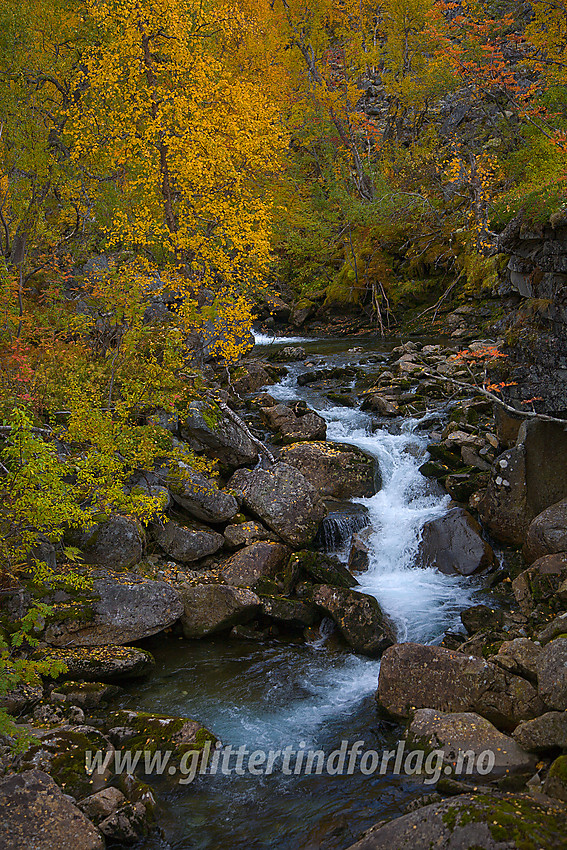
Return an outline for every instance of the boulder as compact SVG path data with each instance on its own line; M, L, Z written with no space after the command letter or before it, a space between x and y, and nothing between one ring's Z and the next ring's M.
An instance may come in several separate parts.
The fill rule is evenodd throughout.
M371 393L365 396L360 409L371 411L376 413L380 416L389 418L396 417L401 415L399 408L393 401L378 394Z
M302 629L313 625L317 622L318 618L313 607L297 600L273 596L261 596L262 608L262 614L289 627Z
M246 508L260 519L286 542L293 546L301 546L310 543L317 531L319 524L325 515L326 510L317 492L309 482L296 468L280 461L269 469L238 470L232 477L228 485L241 493Z
M542 647L527 638L518 638L511 641L505 641L501 646L497 654L488 660L497 664L512 673L523 677L536 684L537 682L538 671L541 661Z
M221 569L226 584L236 587L254 588L261 578L274 578L288 560L291 553L288 547L280 543L268 541L259 541L240 550L223 562Z
M552 709L563 711L567 710L567 637L555 639L546 645L542 651L538 673L538 692L545 705Z
M369 525L369 509L364 505L346 500L338 500L330 498L324 500L328 513L321 523L314 541L315 547L327 552L334 552L349 543L354 533Z
M413 716L406 735L409 746L422 746L428 751L439 749L443 751L443 762L447 765L459 776L479 776L475 769L479 755L487 750L491 750L495 757L494 764L489 774L480 773L487 780L517 772L523 772L535 769L535 758L520 747L515 740L499 731L492 723L475 713L470 712L456 713L445 713L431 709L418 709ZM471 759L461 757L463 753L473 752Z
M255 463L258 458L258 448L245 431L236 422L224 415L220 409L214 406L207 406L203 401L194 401L189 406L187 415L181 425L180 431L182 438L188 442L195 450L213 453L215 457L227 465L236 467Z
M62 648L43 650L37 650L36 657L62 662L67 667L65 678L89 682L110 681L142 677L150 673L155 666L155 661L152 655L148 651L132 647L122 646L103 646L105 647Z
M436 646L425 646L413 643L391 646L383 655L380 669L377 696L378 706L390 716L400 719L408 717L418 708L433 708L443 712L475 712L486 718L498 728L505 731L512 730L520 721L530 719L544 712L544 707L534 687L527 681L481 659Z
M127 569L133 567L142 559L145 543L143 530L137 521L130 517L114 515L108 521L99 523L84 531L71 530L65 537L73 545L82 550L84 563L98 565L111 569Z
M111 714L107 719L108 735L115 745L126 746L129 750L154 751L159 748L171 750L178 756L190 750L202 750L208 740L213 746L216 742L216 737L199 722L189 718L156 713L149 713L126 709L122 709Z
M541 602L548 604L552 602L558 589L567 577L567 553L545 556L539 559L515 578L512 583L512 589L516 600L522 612L527 615Z
M261 416L271 430L277 433L286 444L304 440L325 440L327 427L324 419L308 407L305 403L300 401L288 406L282 403L261 409Z
M353 535L349 555L348 566L349 570L357 572L367 571L370 565L371 547L371 538L374 531L370 525Z
M422 564L436 567L444 574L457 574L468 576L491 568L495 561L494 554L490 546L481 536L480 526L472 516L462 508L455 507L444 516L425 523L418 552L418 558Z
M348 588L356 586L358 582L345 566L337 559L320 553L304 550L293 554L290 560L290 572L297 574L301 572L305 573L309 580L314 581L319 584L324 584L336 587Z
M499 629L504 623L504 612L500 609L496 609L480 604L461 611L461 622L470 636L480 631L484 631L488 629Z
M54 606L53 622L45 629L44 640L52 646L104 646L110 644L126 644L155 634L170 626L179 619L183 611L183 604L177 591L166 582L151 580L130 572L116 573L98 571L93 574L93 588L92 597L75 618L70 616L68 605L61 610L67 619L58 619L58 607Z
M524 556L529 564L545 556L563 552L567 553L567 498L547 508L535 517L529 526L524 547Z
M221 523L231 520L238 512L238 504L233 495L218 488L207 478L191 469L187 464L183 464L183 468L179 465L167 478L167 483L173 498L178 505L194 517L205 522L216 523Z
M541 645L545 645L555 638L558 637L567 635L567 612L563 612L546 625L536 636Z
M376 599L372 596L348 589L324 585L316 585L313 589L311 600L326 614L333 619L346 642L357 652L374 657L378 656L396 640L395 626L384 613Z
M322 496L332 496L336 498L367 497L374 495L379 488L377 481L377 468L374 458L357 447L346 444L329 442L310 442L290 445L282 450L281 460L300 471L305 477Z
M256 392L264 386L275 383L263 364L253 361L246 363L246 367L241 367L236 370L236 374L231 383L233 392L241 396L247 395L250 393Z
M513 737L524 750L536 753L542 753L559 749L567 749L567 711L551 711L531 720L520 723L513 732Z
M410 813L370 829L362 839L347 850L466 850L540 850L562 850L567 823L565 807L548 799L537 800L526 794L466 794L421 807Z
M235 625L247 622L259 613L261 602L260 598L254 593L247 589L218 584L204 584L191 586L182 586L181 591L184 604L184 611L181 621L184 637L189 638L201 638L220 631L227 630Z
M567 803L567 755L560 756L552 763L545 781L543 791L547 795Z
M127 802L126 797L119 789L109 786L85 798L78 803L78 806L81 810L92 822L97 824L114 813Z
M72 847L81 850L104 850L105 843L99 831L69 799L50 776L40 770L35 769L8 776L0 780L0 807L2 811L0 822L0 850L14 850L18 848L29 850L67 850Z
M162 523L153 523L150 527L153 537L164 552L179 563L188 563L202 559L218 551L224 545L224 536L207 527L195 523L182 525L170 518Z
M244 546L249 546L258 541L274 540L274 536L261 523L251 521L238 524L227 526L224 531L224 537L226 546L230 549L238 549Z
M138 844L148 831L146 819L146 808L142 802L131 803L127 803L98 824L100 831L111 844L130 845Z
M98 682L76 682L71 681L59 684L51 695L51 701L53 702L55 698L55 694L60 695L63 701L69 705L77 706L88 709L97 707L121 693L121 688L110 684ZM147 669L150 670L153 665L150 662Z

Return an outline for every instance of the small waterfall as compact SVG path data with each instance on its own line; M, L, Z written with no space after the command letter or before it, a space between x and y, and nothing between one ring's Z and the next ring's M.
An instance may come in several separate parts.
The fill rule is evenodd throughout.
M353 534L365 527L370 523L368 512L364 509L352 510L358 506L351 504L341 509L331 510L322 522L314 542L315 546L328 553L337 551L349 544Z

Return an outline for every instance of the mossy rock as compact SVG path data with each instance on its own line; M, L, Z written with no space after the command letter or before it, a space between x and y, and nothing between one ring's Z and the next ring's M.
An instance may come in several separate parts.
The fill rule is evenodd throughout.
M321 553L304 550L295 553L291 556L288 569L293 573L303 572L317 583L346 588L354 587L359 583L345 566L337 560L326 556Z
M126 748L132 751L139 750L154 752L159 749L166 750L173 750L177 756L189 751L202 751L208 741L212 748L217 741L217 737L198 722L188 718L171 716L163 714L131 711L123 709L113 713L109 717L107 723L109 728L116 727L131 731L126 737ZM124 742L124 734L120 739Z
M63 679L96 682L118 679L126 679L135 678L147 675L155 667L155 659L148 651L126 646L110 646L98 647L68 648L54 648L37 650L34 654L34 658L41 660L60 661L66 665L68 671L59 678Z

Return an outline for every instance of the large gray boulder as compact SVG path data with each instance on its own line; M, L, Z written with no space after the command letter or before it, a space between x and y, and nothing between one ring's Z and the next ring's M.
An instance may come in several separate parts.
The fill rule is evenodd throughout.
M249 546L258 541L275 539L273 533L269 532L261 523L253 521L247 521L242 523L227 526L224 531L224 537L226 546L230 549L238 549L245 546Z
M318 492L322 496L339 498L364 497L372 496L377 492L378 476L375 460L358 447L340 443L328 442L302 442L285 447L280 454L281 461L299 470Z
M498 457L494 463L490 482L485 495L479 506L479 515L482 522L497 540L515 545L523 544L531 521L547 508L567 497L567 478L562 460L567 453L567 431L558 423L532 420L521 425L515 446Z
M45 629L44 640L52 646L102 646L110 644L127 644L155 634L172 625L177 621L183 612L183 604L178 592L167 582L151 580L130 572L96 571L93 575L93 590L81 611L78 606L76 617L70 614L68 601L73 602L72 598L61 606L54 605L53 621ZM58 611L64 616L58 619Z
M164 552L176 561L183 564L199 560L217 552L224 545L224 536L205 526L201 526L195 523L183 525L171 519L160 523L152 523L151 530L153 537Z
M172 496L176 503L182 508L197 519L212 523L221 523L231 520L238 512L238 504L233 495L218 488L207 478L191 469L186 463L183 467L179 466L167 476L167 483Z
M79 850L104 850L105 842L100 832L69 799L50 776L40 770L28 770L21 773L8 776L0 780L0 807L2 814L0 821L0 850L15 850L19 848L27 850L68 850L72 848Z
M212 452L216 458L229 466L237 467L257 462L258 456L258 447L250 438L243 428L224 414L217 406L207 406L204 402L194 401L189 406L187 414L181 425L180 431L182 438L188 442L192 448L198 451Z
M533 563L530 567L519 574L512 582L512 589L517 603L524 614L529 615L534 608L541 602L548 604L553 601L558 590L567 577L567 553L544 556Z
M545 711L544 706L535 689L529 682L481 659L439 647L407 643L395 645L386 650L382 658L378 684L377 699L379 707L389 715L399 719L407 718L418 708L433 708L443 712L472 712L480 714L501 730L510 731L522 720L532 719Z
M96 524L84 531L72 530L67 534L67 538L70 543L82 550L84 563L98 565L111 569L127 569L133 567L142 559L145 541L143 529L134 518L117 515L113 515L109 520Z
M513 737L522 748L530 752L541 753L558 749L567 749L567 711L551 711L531 720L520 723L513 732Z
M259 541L238 551L221 564L222 574L227 584L237 587L253 588L263 578L273 578L287 562L291 553L288 547L280 543L265 541Z
M310 600L326 614L333 619L346 642L357 652L373 657L381 655L383 651L396 640L395 626L383 611L374 597L348 588L324 585L315 585Z
M552 505L536 516L530 524L528 529L526 541L524 547L524 555L529 564L545 556L563 552L567 552L567 498L553 505Z
M565 807L549 799L537 800L526 794L467 794L422 807L411 813L370 829L362 839L347 850L450 850L525 850L529 849L563 850L567 824Z
M497 664L515 675L519 675L537 684L538 671L541 663L542 647L527 638L517 638L511 641L505 641L500 647L497 654L488 659L493 663Z
M459 574L467 576L489 569L494 563L494 553L489 545L481 536L481 529L477 521L464 509L457 507L451 510L443 517L429 521L424 525L418 553L419 560L424 564L438 568L444 574Z
M250 590L219 584L202 584L181 587L184 606L184 611L181 621L184 636L191 639L200 638L229 629L233 626L247 622L259 613L261 606L261 599Z
M538 692L543 701L549 708L561 711L567 710L567 637L562 637L554 640L547 644L542 651L538 673Z
M267 470L261 469L250 470L244 469L238 470L231 478L229 486L241 493L245 507L260 519L286 542L293 546L301 546L310 543L317 531L319 525L326 513L326 509L319 495L311 484L296 468L280 461Z
M261 409L262 418L270 428L280 436L283 442L287 444L305 440L325 440L327 427L324 419L312 410L303 402L296 402L295 404L287 405L282 403Z
M518 772L524 772L535 768L535 758L527 752L512 738L497 730L495 726L479 715L471 712L453 713L445 713L431 709L419 709L414 714L406 734L409 747L422 747L428 752L435 749L443 750L443 764L450 766L450 770L444 770L445 775L452 771L457 775L474 777L481 775L487 780ZM482 771L487 770L480 757L488 749L494 754L493 766L488 774ZM463 754L473 752L472 758L463 758ZM481 773L476 769L481 766Z

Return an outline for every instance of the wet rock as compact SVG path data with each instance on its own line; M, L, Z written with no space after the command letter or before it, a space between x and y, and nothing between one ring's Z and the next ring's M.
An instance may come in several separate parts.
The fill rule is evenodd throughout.
M214 745L217 738L199 722L189 718L156 713L149 713L123 709L111 714L107 721L109 727L108 736L114 741L111 726L123 730L129 730L128 734L120 733L121 745L127 743L129 750L148 750L152 752L159 748L173 750L177 756L191 750L202 750L207 742Z
M227 585L238 587L253 588L263 578L274 578L288 560L291 553L288 547L279 543L268 541L259 541L238 551L222 563L222 575Z
M242 428L223 414L221 410L213 406L207 406L204 402L194 401L189 406L188 413L181 426L181 436L196 450L213 452L215 457L230 466L237 467L257 462L258 457L258 448Z
M184 605L184 611L181 621L184 636L191 639L196 638L201 638L214 633L230 629L234 625L247 622L254 618L259 612L261 604L260 598L250 590L242 588L237 588L219 584L202 584L204 585L186 586L181 588Z
M233 495L218 488L204 476L192 470L185 463L183 467L179 466L167 478L167 483L173 498L178 505L197 519L213 523L221 523L231 520L238 512L238 504Z
M148 831L146 819L146 807L140 802L135 803L127 803L118 810L99 823L100 832L110 841L125 845L131 845L138 844Z
M550 850L561 850L564 845L564 836L567 823L565 807L548 799L539 801L526 794L494 794L467 794L422 807L411 813L369 830L363 838L347 850L430 850L435 847L441 850L471 850L478 848L485 850L522 850L529 847Z
M269 469L239 470L235 473L229 483L231 488L241 492L245 507L260 519L286 542L293 546L301 546L310 543L315 535L320 522L326 514L326 510L316 490L298 470L286 463L279 462Z
M340 501L333 499L326 499L324 502L328 511L320 526L313 544L326 552L333 552L339 549L350 541L353 534L369 524L369 511L364 505L348 501Z
M393 401L377 394L370 394L364 397L361 407L362 410L376 412L379 416L389 418L401 415L399 408Z
M567 803L567 755L563 755L554 760L550 768L544 784L543 791L547 795Z
M468 512L461 508L454 508L444 516L426 523L423 528L422 539L419 546L418 557L423 564L437 567L444 574L457 574L468 576L491 568L494 563L494 554L488 543L482 539L480 526Z
M150 673L155 665L155 660L149 652L137 648L124 646L106 646L102 647L64 648L54 648L46 650L37 650L35 655L39 658L62 662L67 668L65 677L69 679L95 682L128 679L141 677Z
M522 748L530 752L541 753L558 749L567 749L567 712L561 711L552 711L531 720L520 723L513 732L513 737Z
M533 563L529 568L518 575L512 583L512 589L517 603L523 613L528 614L541 602L548 603L552 601L562 583L567 577L567 553L544 556Z
M339 443L324 442L297 443L283 449L281 455L281 461L299 470L320 494L337 498L366 497L374 495L379 487L376 477L376 465L373 458L357 447Z
M323 554L305 550L293 554L290 560L290 571L296 573L301 572L306 574L307 578L317 583L346 588L357 586L358 582L345 566L337 559Z
M481 659L438 647L409 643L396 645L386 650L382 658L377 695L378 704L388 715L398 718L409 717L416 708L432 708L445 712L475 712L486 718L498 728L505 731L513 729L520 721L530 719L544 712L544 706L532 685L525 680Z
M538 692L545 705L552 709L562 711L567 710L567 638L557 638L546 645L542 652L538 672Z
M104 646L110 644L126 644L160 632L178 620L183 610L182 602L176 590L165 582L151 580L130 572L96 571L93 575L93 591L75 618L69 615L68 609L63 608L66 619L57 620L57 605L54 609L54 621L45 628L44 640L52 646Z
M443 762L459 775L475 776L479 775L475 770L478 758L484 752L490 749L495 758L493 767L489 774L481 773L485 781L513 773L535 769L535 758L520 747L514 739L497 730L495 726L480 715L471 712L457 713L445 713L430 709L419 709L414 714L406 735L409 746L423 746L428 752L435 748L443 750ZM459 755L472 750L474 757L462 760L461 771L455 770Z
M224 545L224 536L205 526L201 526L196 523L181 525L174 520L170 519L159 524L154 522L150 527L153 537L164 552L179 563L188 563L202 559L218 551Z
M66 703L71 705L89 709L97 707L111 699L122 691L120 688L110 684L98 682L67 682L57 685L57 693L61 695ZM151 663L148 669L151 669Z
M374 657L378 656L396 640L395 626L384 613L376 599L372 596L348 589L317 584L313 589L312 600L323 612L333 619L346 642L357 652Z
M468 634L472 635L480 631L501 627L504 622L504 614L503 610L490 608L485 605L478 605L464 610L461 614L461 620Z
M19 848L30 850L66 850L71 847L80 850L104 850L105 843L99 831L67 797L51 777L41 770L34 769L0 779L0 806L2 813L0 824L0 849L5 850L15 850Z
M88 564L104 566L110 569L127 569L136 565L142 558L145 543L143 530L136 520L129 517L114 515L108 521L97 524L84 531L72 530L66 536L67 541L82 550L84 561Z
M224 532L224 537L226 546L231 549L238 549L244 546L249 546L258 541L274 540L274 536L264 526L257 522L251 521L228 526Z
M109 786L85 798L78 803L78 807L93 823L97 824L114 813L127 802L126 797L119 789Z
M370 540L373 533L372 527L368 526L353 535L351 545L349 556L348 565L349 570L357 572L362 572L368 570L370 561L371 549Z
M261 409L261 415L268 426L281 437L284 443L289 444L305 440L325 440L327 427L324 419L312 410L303 402L297 402L292 405L281 404Z
M287 626L294 628L305 628L314 625L319 619L313 607L302 602L282 597L266 596L261 596L262 608L262 614L269 617L277 622L281 622Z
M534 518L529 527L524 548L524 555L529 564L545 556L567 551L567 498L545 509L545 510Z

